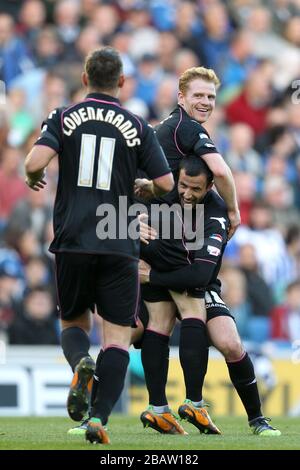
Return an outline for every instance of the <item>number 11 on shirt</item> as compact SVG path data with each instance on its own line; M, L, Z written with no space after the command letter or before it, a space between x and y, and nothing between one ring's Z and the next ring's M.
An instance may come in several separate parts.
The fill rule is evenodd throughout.
M92 187L93 182L94 166L97 136L93 134L82 134L78 178L77 185L83 187ZM114 138L102 137L100 141L100 146L98 158L98 167L96 187L98 189L110 191L111 177L116 139Z

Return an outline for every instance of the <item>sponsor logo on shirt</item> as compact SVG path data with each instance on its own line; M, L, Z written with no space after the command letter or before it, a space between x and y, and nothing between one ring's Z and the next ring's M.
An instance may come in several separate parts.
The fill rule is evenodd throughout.
M212 256L219 256L221 251L219 248L209 245L208 244L207 249L208 253Z

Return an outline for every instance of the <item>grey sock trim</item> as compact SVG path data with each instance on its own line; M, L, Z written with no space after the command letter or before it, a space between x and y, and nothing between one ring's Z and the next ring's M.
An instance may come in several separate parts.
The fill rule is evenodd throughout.
M158 414L162 414L165 413L170 412L170 409L167 403L166 405L160 406L153 406L153 411Z

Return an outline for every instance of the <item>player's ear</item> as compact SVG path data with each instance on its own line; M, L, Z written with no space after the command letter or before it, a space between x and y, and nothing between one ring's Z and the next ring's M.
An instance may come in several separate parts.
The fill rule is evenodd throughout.
M214 181L213 181L208 185L207 190L208 191L212 189L214 184Z
M183 104L184 95L183 94L180 90L178 93L178 104Z
M124 86L125 78L125 77L122 73L119 78L118 85L119 88L121 88Z
M86 88L88 85L87 75L86 72L83 72L81 78L82 83Z

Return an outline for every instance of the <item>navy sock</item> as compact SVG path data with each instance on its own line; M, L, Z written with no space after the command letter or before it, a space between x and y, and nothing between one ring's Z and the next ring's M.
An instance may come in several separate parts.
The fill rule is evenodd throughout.
M90 403L90 407L92 407L97 394L98 387L100 378L98 377L97 372L99 369L104 352L102 348L99 353L96 361L95 372L93 377L93 381L91 395Z
M76 366L83 357L89 356L90 342L89 338L85 331L78 327L70 327L65 329L61 333L61 343L64 354L69 364L74 372Z
M179 351L180 362L183 370L186 390L186 398L195 402L200 402L202 399L202 391L204 379L207 370L208 354L208 346L206 326L200 319L192 318L187 318L181 321L181 325Z
M141 357L145 375L145 380L149 395L149 404L156 406L163 406L167 404L166 387L169 363L169 336L157 333L150 330L146 330L143 337Z
M91 416L96 417L101 419L102 424L106 424L113 408L120 396L123 389L127 369L129 361L129 355L127 351L114 347L109 347L103 352L102 357L96 369L95 374L99 379L97 391L91 410Z
M260 416L262 416L261 405L258 389L253 364L247 353L245 353L241 360L234 362L227 362L227 365L231 381L235 388L243 404L248 416L248 420L250 421Z

